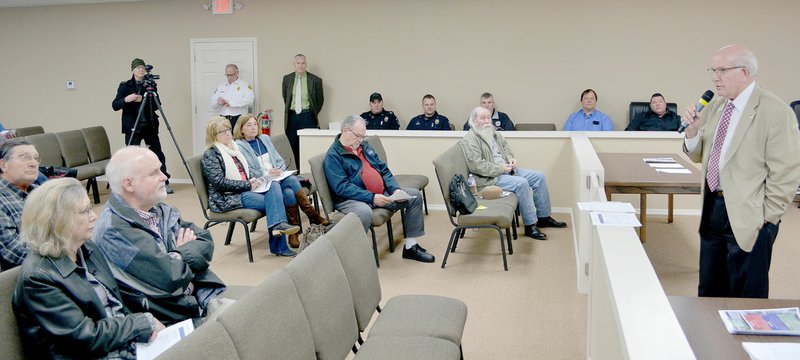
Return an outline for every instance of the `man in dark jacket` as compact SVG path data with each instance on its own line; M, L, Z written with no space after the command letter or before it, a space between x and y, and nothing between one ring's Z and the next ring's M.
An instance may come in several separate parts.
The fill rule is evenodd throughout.
M436 259L417 243L417 238L424 235L424 217L421 194L418 189L400 187L384 162L380 160L374 149L364 139L366 131L365 119L355 115L350 115L342 123L342 131L328 150L324 163L325 174L334 198L335 208L345 214L352 212L358 215L366 232L372 224L373 208L380 207L395 211L405 208L405 221L406 237L402 258L433 263ZM397 199L406 192L411 198Z
M667 103L663 95L659 93L655 93L651 96L650 103L650 109L646 112L637 114L631 121L625 131L677 131L681 124L681 118L675 112L668 109Z
M515 130L515 126L507 114L496 110L493 95L488 92L484 92L480 98L480 106L490 111L492 123L496 130L501 131L511 131ZM471 126L469 119L463 126L463 131L469 131Z
M116 111L122 110L122 131L125 135L125 145L139 145L143 140L157 156L161 164L160 171L167 176L167 193L173 193L168 180L170 175L167 171L165 159L159 137L159 124L155 99L144 99L148 90L143 81L146 73L144 60L136 57L131 64L132 78L119 84L116 96L112 103L112 108ZM142 117L137 120L142 102L146 100L146 104L142 111ZM153 82L152 91L158 98L157 88Z
M299 144L298 130L309 128L319 128L319 114L322 108L324 101L323 82L321 78L307 71L307 60L305 54L297 54L294 58L294 65L295 71L284 76L282 82L282 95L285 107L284 130L291 147L296 163L297 169L300 169Z
M103 252L120 287L125 305L133 312L150 312L167 325L191 318L198 320L206 311L208 303L225 290L224 284L209 268L215 247L210 232L182 219L178 210L161 202L166 196L165 185L166 177L160 170L160 164L155 154L146 148L136 147L126 147L116 152L110 159L106 172L112 194L97 221L92 239Z

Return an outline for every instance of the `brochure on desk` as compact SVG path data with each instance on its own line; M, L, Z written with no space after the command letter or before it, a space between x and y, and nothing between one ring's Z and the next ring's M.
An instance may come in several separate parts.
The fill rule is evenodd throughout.
M719 313L729 333L734 334L767 335L783 335L800 336L800 309L794 307L792 308L766 309L746 310L720 310Z

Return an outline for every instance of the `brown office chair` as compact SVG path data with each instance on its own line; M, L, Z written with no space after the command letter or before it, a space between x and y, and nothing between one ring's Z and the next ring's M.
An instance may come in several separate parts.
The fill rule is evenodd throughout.
M515 125L515 130L520 131L555 131L557 126L553 123L519 123Z
M96 178L103 173L90 163L89 159L88 150L82 134L80 130L72 130L68 131L60 132L54 134L61 152L65 167L74 168L78 171L76 177L79 181L87 180L87 190L91 187L94 203L99 204L100 200Z
M393 174L395 179L401 187L407 187L416 189L421 191L423 198L423 203L426 216L428 213L427 199L425 189L429 182L428 177L424 175L410 174ZM381 160L388 165L388 161L385 150L379 137L373 135L365 138L364 141L368 142L375 150Z
M270 137L270 138L277 151L283 156L288 170L296 170L296 164L290 144L286 135L284 134L277 134ZM298 174L300 177L312 180L310 186L304 188L309 196L311 196L316 210L320 212L319 202L317 194L317 189L310 172L306 173Z
M228 223L228 229L224 245L230 245L236 222L243 225L245 232L245 237L248 254L249 262L253 263L253 258L250 234L248 227L248 223L254 223L264 216L261 212L251 209L237 209L224 212L214 212L208 208L208 193L207 184L202 171L202 155L197 155L189 158L188 161L189 176L193 183L200 203L203 215L207 220L204 225L204 229L223 223Z
M468 166L463 152L460 145L456 144L437 157L433 162L438 181L447 210L448 216L451 223L455 227L451 234L441 268L445 267L449 253L455 252L459 240L466 228L491 228L497 230L500 243L504 269L508 270L505 245L503 238L503 233L501 229L505 229L509 255L513 254L513 247L509 228L515 227L515 219L514 214L517 207L517 197L513 193L506 197L490 200L479 200L480 205L486 206L486 209L477 210L471 214L458 214L450 203L450 195L449 186L451 180L455 174L468 175Z
M333 201L333 196L328 184L323 165L326 154L322 153L309 159L309 163L314 181L317 185L317 190L326 216L329 220L333 220L331 216L336 212ZM380 267L377 246L377 242L374 228L386 224L389 243L390 252L394 253L394 242L391 218L395 212L384 208L373 208L372 222L370 229L376 266Z

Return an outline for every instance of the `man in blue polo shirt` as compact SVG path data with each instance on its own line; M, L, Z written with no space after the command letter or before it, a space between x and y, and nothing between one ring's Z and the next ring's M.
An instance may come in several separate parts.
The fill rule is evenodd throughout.
M613 123L607 115L595 109L598 100L596 92L591 89L585 89L581 95L581 99L582 109L570 115L566 121L563 130L566 131L613 131L614 127Z

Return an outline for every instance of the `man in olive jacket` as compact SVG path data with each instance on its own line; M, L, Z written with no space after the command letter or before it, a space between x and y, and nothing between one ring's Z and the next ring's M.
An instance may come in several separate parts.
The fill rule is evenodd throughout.
M319 121L318 116L322 108L324 101L323 83L321 78L306 71L307 67L306 56L302 54L297 54L294 59L294 65L295 71L284 76L282 82L282 96L285 103L285 113L284 130L290 143L295 160L297 169L300 169L299 144L298 130L308 128L319 128Z
M475 107L471 113L469 120L470 130L459 143L465 155L469 171L475 177L477 188L493 185L515 193L518 198L519 208L525 228L525 236L531 237L538 240L546 240L547 236L537 228L544 227L564 228L567 224L555 220L550 216L551 208L548 188L544 174L540 171L517 167L517 163L506 140L496 129L492 122L490 110L482 107Z
M178 210L161 202L166 196L165 182L167 177L160 171L160 163L154 153L147 149L139 147L126 147L116 152L110 159L106 172L112 193L96 224L93 239L105 256L122 292L124 304L134 312L150 312L163 323L167 325L191 318L197 320L204 316L208 303L225 290L225 285L209 268L214 249L213 240L210 233L189 222L183 221Z

